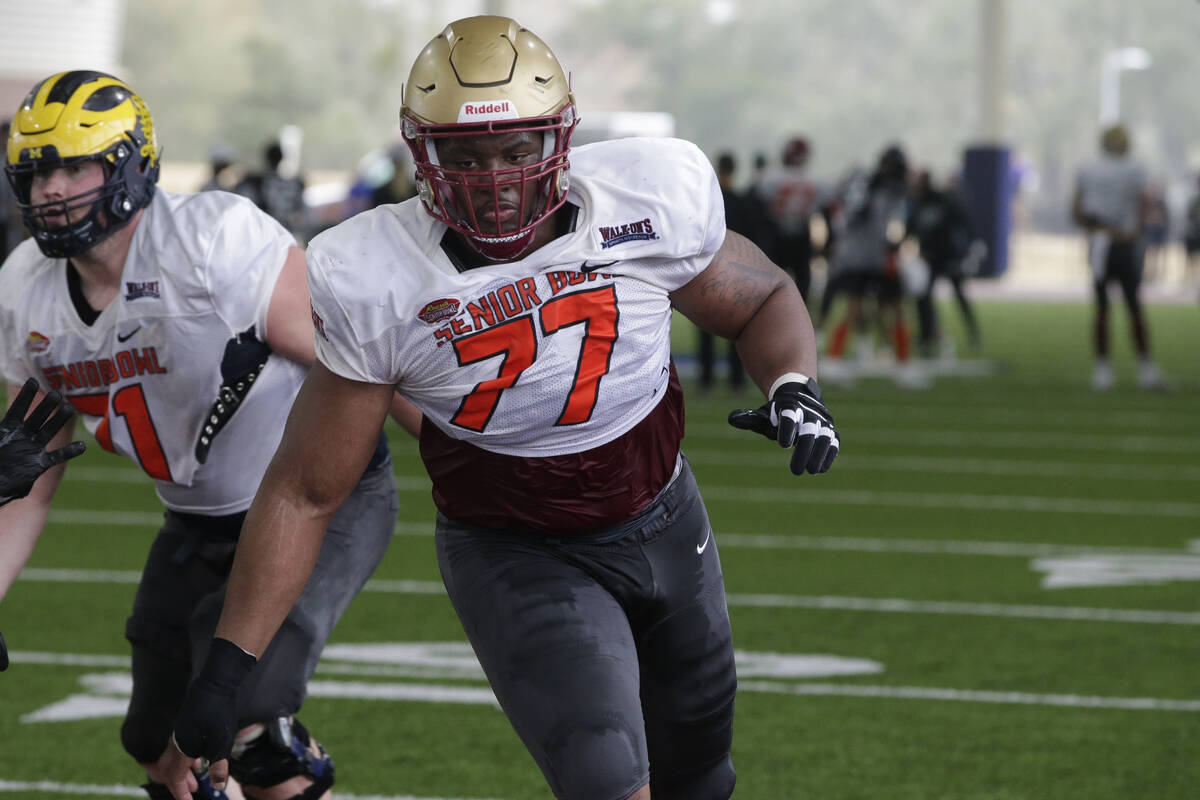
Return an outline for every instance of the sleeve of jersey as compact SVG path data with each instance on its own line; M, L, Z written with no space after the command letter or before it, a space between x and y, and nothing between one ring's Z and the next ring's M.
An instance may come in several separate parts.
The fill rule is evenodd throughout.
M691 218L680 217L680 222L693 228L695 238L692 243L694 251L691 255L679 260L680 274L674 276L676 285L669 288L674 289L685 284L705 269L723 244L726 234L726 223L723 196L713 167L702 151L692 143L686 141L680 169L684 174L685 184L695 188L689 194L696 198L695 205L687 208L688 204L682 203L678 212Z
M388 374L388 366L372 359L360 341L353 321L353 303L349 307L337 294L337 272L334 259L311 244L306 253L308 281L312 308L316 358L329 370L342 377L361 382L389 384L395 382Z
M241 202L231 206L221 215L210 250L206 272L206 282L215 307L234 332L240 332L255 324L260 338L265 337L267 314L274 289L290 248L296 244L294 237L274 219L248 202Z

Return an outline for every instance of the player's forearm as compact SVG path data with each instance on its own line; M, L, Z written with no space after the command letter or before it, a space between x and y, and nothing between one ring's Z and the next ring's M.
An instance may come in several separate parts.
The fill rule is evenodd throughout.
M389 415L407 432L415 438L419 439L423 413L406 399L398 394L393 394L389 410Z
M269 472L247 517L239 541L221 618L215 635L234 642L248 652L260 657L301 592L315 564L332 509L307 499L303 494L289 489L285 480Z
M788 372L798 372L813 378L817 377L817 349L812 325L806 307L796 287L789 281L769 296L745 326L735 342L743 367L765 394L775 379Z
M27 562L44 527L49 511L49 504L32 493L28 497L13 501L0 510L0 600L5 596Z

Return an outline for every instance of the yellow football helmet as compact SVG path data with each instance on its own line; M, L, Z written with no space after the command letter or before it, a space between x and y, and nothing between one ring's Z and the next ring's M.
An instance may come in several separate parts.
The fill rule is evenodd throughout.
M567 77L547 44L512 19L496 16L476 16L453 22L428 44L415 61L403 93L400 130L414 157L419 194L428 213L467 237L472 246L490 260L503 261L518 257L532 242L535 229L566 201L569 141L578 119ZM533 131L542 133L542 157L536 164L505 170L464 171L447 168L438 161L437 144L449 138ZM497 221L503 192L520 196L517 230L502 231L500 222L482 222L470 203L459 200L467 188L476 189L490 185ZM532 202L527 202L526 188L532 182L538 183Z
M150 204L159 172L159 152L151 116L143 100L125 83L109 74L93 71L60 72L38 83L27 95L12 122L8 143L6 172L27 227L46 256L64 258L82 253L127 224L138 210ZM34 173L94 159L104 166L106 181L99 189L59 201L34 205L30 198ZM73 223L49 228L45 218L87 207L91 207L85 217Z

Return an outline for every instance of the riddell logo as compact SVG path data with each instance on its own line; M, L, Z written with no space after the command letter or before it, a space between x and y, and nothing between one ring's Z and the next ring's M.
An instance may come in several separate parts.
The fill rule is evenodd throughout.
M502 100L472 103L465 103L461 106L458 116L458 123L466 122L509 119L514 119L518 118L517 110L510 100Z

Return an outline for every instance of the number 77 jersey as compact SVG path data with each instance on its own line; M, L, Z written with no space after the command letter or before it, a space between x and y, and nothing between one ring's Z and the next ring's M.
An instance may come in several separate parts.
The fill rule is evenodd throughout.
M568 212L574 217L569 231L518 261L460 270L441 244L447 228L425 213L418 199L365 212L318 236L309 246L308 261L318 358L335 373L360 382L395 384L444 435L501 454L534 459L581 452L610 442L636 426L662 401L670 373L670 294L706 268L725 236L723 202L711 168L700 150L683 141L642 139L597 143L572 150Z

